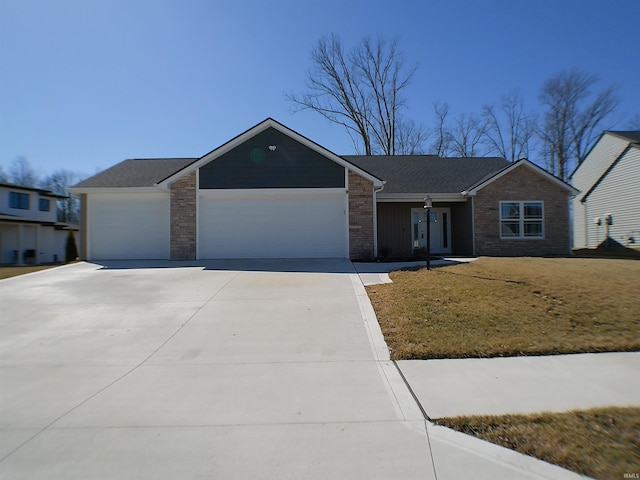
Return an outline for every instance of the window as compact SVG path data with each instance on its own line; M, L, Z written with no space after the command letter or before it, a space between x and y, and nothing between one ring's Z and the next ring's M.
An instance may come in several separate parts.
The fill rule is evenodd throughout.
M48 199L40 198L39 201L39 210L45 212L49 212L50 210L50 200Z
M500 235L502 239L521 238L543 238L544 235L543 226L544 219L543 214L543 202L524 202L506 201L500 203Z
M9 192L9 204L10 208L28 210L29 208L29 194L25 193Z

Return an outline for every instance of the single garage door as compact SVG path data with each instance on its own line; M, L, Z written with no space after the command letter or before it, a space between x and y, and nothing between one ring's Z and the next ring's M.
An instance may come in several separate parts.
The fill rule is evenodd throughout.
M112 259L169 259L169 212L170 206L168 193L157 193L144 193L92 194L88 196L88 254L89 259L103 260Z
M225 258L301 258L348 257L347 240L346 194L343 188L321 193L310 189L295 193L276 191L258 194L254 191L245 191L202 193L199 199L199 259Z

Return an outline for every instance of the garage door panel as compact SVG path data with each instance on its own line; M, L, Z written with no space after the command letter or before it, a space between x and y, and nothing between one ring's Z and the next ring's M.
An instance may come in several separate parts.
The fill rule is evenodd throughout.
M345 193L328 196L310 196L255 198L201 198L199 204L200 219L199 226L199 258L236 258L321 257L346 257L346 234Z
M89 254L91 259L167 259L169 255L169 196L164 194L130 194L106 195L92 195L89 207L89 222L91 230L89 241Z

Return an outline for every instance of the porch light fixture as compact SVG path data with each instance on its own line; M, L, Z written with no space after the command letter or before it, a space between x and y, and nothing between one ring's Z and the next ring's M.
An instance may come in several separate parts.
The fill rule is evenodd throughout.
M427 237L426 240L426 262L427 270L430 270L430 231L431 215L432 201L431 196L427 195L424 200L424 208L426 212L427 231L426 232Z

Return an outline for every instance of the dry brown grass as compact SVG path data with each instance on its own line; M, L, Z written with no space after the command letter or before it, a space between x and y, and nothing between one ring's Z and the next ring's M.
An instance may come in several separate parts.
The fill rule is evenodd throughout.
M555 414L461 417L435 420L435 423L466 433L520 452L598 479L623 479L625 473L630 474L640 473L640 407L620 408L611 407Z
M640 296L637 289L640 276L640 261L586 258L481 258L474 262L428 270L400 271L389 274L394 283L367 287L368 292L394 359L456 358L576 353L583 352L631 351L640 349Z
M26 266L0 266L0 279L8 278L17 276L37 271L49 269L60 265L57 264L55 265L48 265Z

